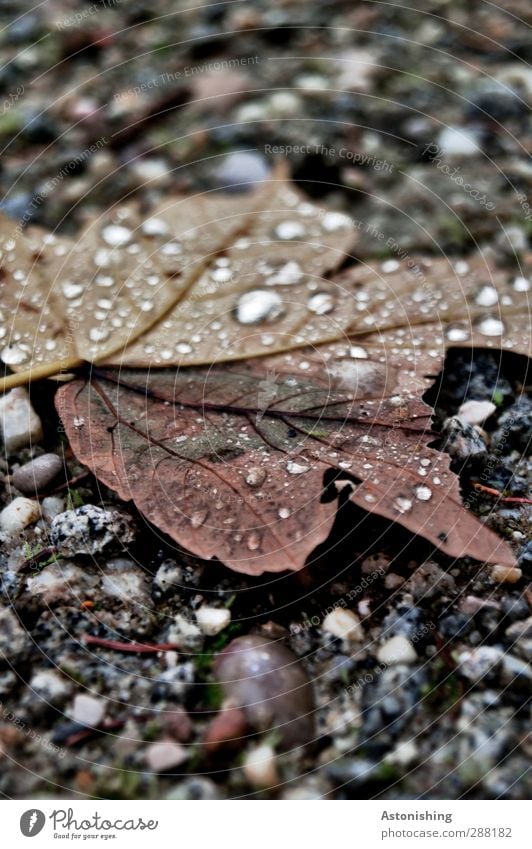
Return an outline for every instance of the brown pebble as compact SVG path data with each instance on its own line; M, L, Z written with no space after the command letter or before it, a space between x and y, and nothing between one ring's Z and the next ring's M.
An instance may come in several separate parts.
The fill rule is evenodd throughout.
M502 565L494 565L491 571L491 579L496 582L501 583L508 583L513 584L518 582L522 576L522 570L517 567L509 567Z
M181 708L177 708L164 715L163 724L164 729L169 736L180 742L188 742L192 736L193 728L192 722L187 712Z
M313 739L315 733L314 712L315 708L312 687L304 669L293 652L281 644L256 635L234 639L216 659L214 666L215 675L220 683L229 702L242 709L249 725L253 730L262 731L274 728L279 736L281 746L287 748L308 743Z
M63 468L63 464L60 458L56 454L48 453L38 457L17 469L10 478L14 486L23 493L32 493L41 491L47 488L58 475Z
M203 740L204 746L209 752L213 753L221 748L230 747L236 747L245 742L244 736L248 727L248 723L244 711L239 708L230 706L221 709L208 726Z

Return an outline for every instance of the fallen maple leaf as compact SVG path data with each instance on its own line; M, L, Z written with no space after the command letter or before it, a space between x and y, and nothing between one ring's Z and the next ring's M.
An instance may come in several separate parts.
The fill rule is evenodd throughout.
M519 274L489 267L482 254L460 262L418 257L369 264L355 263L341 272L348 250L356 241L356 230L348 217L312 203L282 177L276 176L252 194L233 198L217 194L166 201L145 220L133 206L118 207L89 228L76 243L32 230L16 239L3 218L0 236L6 321L12 323L1 359L20 373L3 385L74 368L84 362L145 368L210 365L207 370L107 372L91 382L76 381L57 392L57 406L76 454L106 483L180 543L203 557L216 556L237 570L252 573L301 568L310 552L329 535L337 504L319 498L332 473L340 487L350 482L352 501L423 536L452 556L469 555L485 560L513 563L509 548L461 507L457 478L448 471L445 458L428 447L430 410L418 399L440 368L447 345L506 348L520 354L529 354L529 256Z
M427 446L431 438L430 409L412 394L385 395L381 362L348 355L342 360L340 346L324 346L305 357L305 352L203 369L160 370L150 373L139 370L108 370L94 374L90 380L77 380L59 389L56 403L76 456L124 500L132 500L147 518L181 545L203 558L216 557L233 569L250 574L300 569L316 546L329 536L339 502L322 498L326 486L350 489L350 499L361 507L398 523L454 557L469 555L480 560L513 564L511 549L462 507L457 477L449 471L447 456ZM389 389L400 389L400 375L391 364L388 369ZM360 380L353 384L358 367Z
M332 322L320 306L307 308L309 285L331 291L334 287L322 278L340 265L355 236L350 218L310 202L282 176L275 176L252 193L235 197L214 192L190 197L175 197L159 205L146 219L133 204L119 206L92 222L76 241L57 237L35 228L21 234L7 217L0 216L1 297L4 307L4 345L0 359L14 371L34 379L74 368L85 362L132 364L145 366L211 362L214 354L225 359L234 359L233 342L242 345L238 357L338 337L354 315L346 300L343 316ZM262 325L262 342L256 332L249 352L244 340L248 326ZM277 336L266 338L265 330L275 321ZM4 388L18 383L7 378Z

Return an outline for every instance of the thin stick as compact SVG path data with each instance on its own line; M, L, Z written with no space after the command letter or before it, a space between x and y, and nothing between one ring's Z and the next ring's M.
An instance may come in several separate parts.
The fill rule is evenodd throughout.
M16 387L28 385L34 381L72 371L83 365L85 361L77 357L59 360L30 368L29 370L10 375L0 379L0 394Z

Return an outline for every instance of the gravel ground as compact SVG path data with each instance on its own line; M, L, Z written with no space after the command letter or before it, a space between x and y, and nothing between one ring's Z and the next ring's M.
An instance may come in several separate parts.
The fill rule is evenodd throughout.
M436 407L434 440L451 455L468 507L513 545L519 568L509 570L465 560L451 561L374 518L353 512L340 517L337 533L357 527L334 552L300 574L251 580L181 552L78 465L58 427L51 384L37 384L31 390L32 429L6 436L0 464L0 603L0 793L9 798L425 798L529 798L530 703L532 632L532 557L530 504L500 500L474 483L519 500L530 493L532 404L522 358L454 349L427 399ZM502 10L481 2L426 2L410 6L336 2L314 7L302 2L216 4L180 14L196 4L164 1L92 4L57 1L32 11L30 3L1 2L3 63L0 79L4 100L0 115L2 209L14 218L73 234L96 212L131 194L147 208L171 190L195 190L262 179L276 157L285 155L302 189L393 237L402 250L466 257L478 243L496 265L513 269L530 245L529 206L532 80L529 69L532 10L526 0L508 0ZM276 731L234 707L217 656L232 640L250 636L268 641L274 671L288 648L300 661L290 667L289 687L310 679L292 722L293 698L276 701L274 721L289 723ZM109 648L108 640L177 645L177 650L129 654ZM386 256L382 244L367 232L358 249L362 258ZM19 390L10 405L27 409L28 397ZM303 715L308 709L316 723L311 732Z

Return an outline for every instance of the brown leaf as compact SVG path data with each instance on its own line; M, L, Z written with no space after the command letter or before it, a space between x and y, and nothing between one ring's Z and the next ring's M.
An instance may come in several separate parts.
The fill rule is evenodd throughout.
M280 320L272 342L260 342L261 352L302 345L298 335L309 318L305 300L298 306L311 278L318 279L338 267L355 236L349 219L306 200L279 172L252 193L238 196L214 192L188 197L172 197L143 217L134 204L118 206L92 222L77 240L61 239L36 228L22 234L6 216L0 216L0 256L2 260L2 294L7 308L3 317L5 337L12 343L0 356L14 371L23 371L49 363L58 370L70 359L151 366L185 363L185 354L194 352L193 361L207 363L244 336L248 336L249 303L244 326L234 319L239 300L251 291L265 290L272 303L267 317L258 322L265 331L273 318ZM330 319L315 313L305 341L336 338L351 318L347 309L344 319L336 324L332 338ZM293 309L287 310L280 293L289 289ZM226 339L213 331L226 328ZM255 333L252 354L259 344ZM247 352L245 343L239 357Z
M252 574L300 569L316 546L328 537L336 514L338 500L323 498L325 487L348 488L352 502L394 522L423 537L452 557L470 556L483 561L514 563L510 548L462 507L457 477L449 471L447 456L427 446L431 439L429 408L415 394L403 388L410 380L392 354L389 363L381 362L382 356L361 358L361 350L335 344L312 350L205 369L102 371L88 381L77 380L59 389L56 404L77 457L124 500L131 499L148 519L180 544L203 558L217 558L237 571Z

